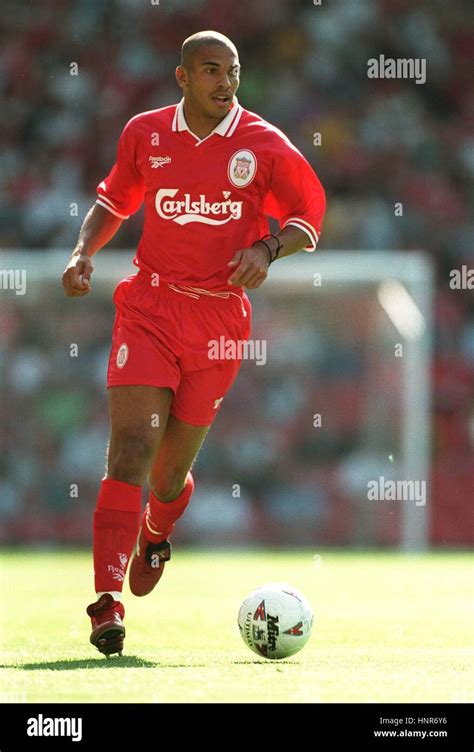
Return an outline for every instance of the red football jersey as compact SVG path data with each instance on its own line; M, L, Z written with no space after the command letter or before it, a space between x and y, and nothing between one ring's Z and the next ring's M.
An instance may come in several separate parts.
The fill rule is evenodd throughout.
M144 228L134 261L135 265L149 274L158 273L160 280L214 290L236 290L227 282L233 270L227 265L237 250L248 247L269 231L268 216L276 218L282 227L289 224L297 226L309 236L307 250L314 250L320 234L325 207L324 190L309 163L282 132L255 114L243 109L235 97L233 107L207 138L200 139L189 131L184 114L184 102L137 115L128 122L120 137L116 162L107 178L99 184L97 203L124 220L137 211L145 199Z

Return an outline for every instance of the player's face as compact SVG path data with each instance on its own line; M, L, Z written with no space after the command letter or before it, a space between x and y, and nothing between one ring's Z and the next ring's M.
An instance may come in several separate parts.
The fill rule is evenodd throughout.
M196 52L189 70L182 68L177 70L182 72L178 78L178 82L182 88L187 103L191 105L196 114L218 120L222 119L228 112L231 106L233 97L239 86L240 67L238 58L232 50L218 44L203 47Z

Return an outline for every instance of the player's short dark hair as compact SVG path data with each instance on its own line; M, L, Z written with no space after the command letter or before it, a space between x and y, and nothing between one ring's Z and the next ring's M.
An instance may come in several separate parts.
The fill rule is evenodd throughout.
M181 58L180 65L187 68L191 65L194 55L198 49L205 45L214 44L219 44L228 48L238 57L238 52L233 42L227 37L219 32L209 30L205 30L194 34L185 39L181 48Z

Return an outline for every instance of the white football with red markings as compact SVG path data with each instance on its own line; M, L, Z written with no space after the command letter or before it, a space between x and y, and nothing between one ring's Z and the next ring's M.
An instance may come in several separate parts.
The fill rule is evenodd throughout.
M257 654L269 659L287 658L302 649L310 637L314 619L311 607L305 596L293 587L284 583L268 583L252 591L243 601L238 614L238 624L241 636L247 646Z

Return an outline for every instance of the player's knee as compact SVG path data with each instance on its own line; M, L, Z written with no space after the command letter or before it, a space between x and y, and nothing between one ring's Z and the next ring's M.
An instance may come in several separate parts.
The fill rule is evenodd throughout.
M123 432L115 437L112 443L113 449L110 453L108 467L109 473L129 474L136 476L143 476L146 472L153 456L154 446L154 442L153 437L149 437L145 434L133 432Z

